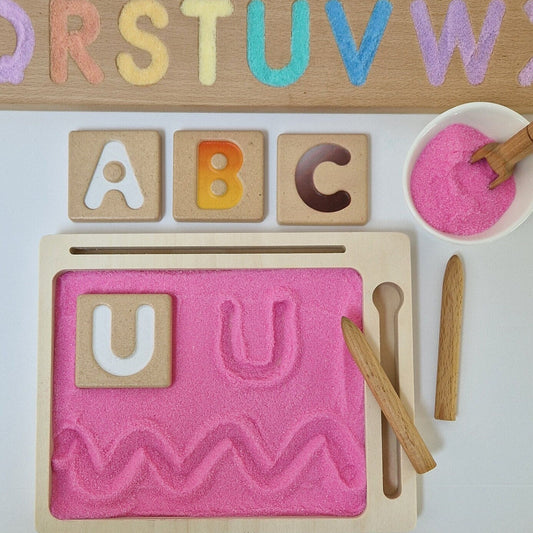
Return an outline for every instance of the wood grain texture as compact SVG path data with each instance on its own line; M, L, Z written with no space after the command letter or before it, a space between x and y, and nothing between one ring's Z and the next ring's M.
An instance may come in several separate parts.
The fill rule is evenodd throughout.
M59 273L68 271L121 270L161 270L309 268L354 268L363 278L363 314L365 322L365 333L373 338L379 339L379 314L372 300L374 289L385 282L397 284L405 297L398 315L398 372L402 402L410 414L414 405L411 274L410 244L407 236L398 233L334 232L322 233L298 233L185 234L57 235L45 237L41 243L40 266L40 283L36 492L36 528L39 533L186 533L217 533L225 530L234 533L308 533L333 533L411 530L415 527L417 512L417 490L416 473L402 451L401 458L401 493L392 499L384 495L382 464L381 411L372 397L365 397L365 445L367 481L367 509L359 517L252 517L246 518L128 517L92 520L58 520L50 512L52 435L51 430L53 379L55 281Z
M468 80L459 50L455 48L443 85L435 86L429 82L410 10L411 0L391 0L392 12L365 82L361 85L351 84L326 14L324 0L310 0L310 57L307 69L297 81L285 87L268 86L257 79L247 64L247 2L235 2L232 16L218 18L216 24L216 79L212 85L201 84L199 76L198 18L183 15L176 0L158 0L168 14L167 27L156 29L145 16L139 19L138 27L158 39L166 48L168 55L168 69L162 79L153 85L143 86L132 85L118 73L117 55L124 52L131 54L136 66L142 69L150 65L151 55L127 42L119 31L118 20L126 0L92 0L100 16L100 33L87 50L104 75L103 82L90 84L71 57L68 61L68 79L63 83L54 83L50 76L50 44L49 1L19 0L19 4L29 15L35 31L35 51L20 85L0 84L0 107L26 109L206 110L295 111L439 111L469 101L492 101L514 108L520 112L533 112L533 87L520 85L519 76L533 56L533 26L524 10L524 2L505 1L505 12L484 79L479 85L472 85ZM281 68L290 61L291 3L284 0L265 0L265 21L266 61L271 68ZM355 43L359 48L376 0L341 3ZM475 41L479 41L489 2L482 0L467 0L466 4ZM435 37L439 39L450 2L438 0L426 0ZM6 31L0 32L0 51L11 51L15 46L13 26L1 19Z
M396 435L417 473L422 474L434 469L436 464L428 449L388 378L360 329L347 318L343 316L342 321L343 335L353 358L358 366L367 384Z
M435 405L435 411L434 415L436 419L452 421L456 419L457 409L460 352L463 311L464 271L462 262L458 255L453 255L448 262L443 280L438 363Z

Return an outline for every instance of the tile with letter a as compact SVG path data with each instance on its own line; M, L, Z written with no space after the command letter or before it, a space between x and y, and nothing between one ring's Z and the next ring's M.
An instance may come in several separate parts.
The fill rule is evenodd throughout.
M69 193L68 204L69 218L76 222L91 221L159 221L162 215L161 136L157 131L100 131L74 131L69 134Z
M280 224L303 225L364 225L368 220L368 140L366 135L360 134L283 134L278 137L277 200L277 219Z
M75 376L76 386L80 388L160 388L170 386L172 379L172 302L170 294L86 294L77 298L76 349L76 363Z

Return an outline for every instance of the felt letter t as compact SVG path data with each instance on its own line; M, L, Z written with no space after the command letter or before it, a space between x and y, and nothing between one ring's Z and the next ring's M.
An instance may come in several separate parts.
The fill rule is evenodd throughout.
M181 6L181 11L186 16L199 18L199 80L202 85L212 86L216 80L216 25L218 17L227 17L233 14L233 5L231 0L184 0Z

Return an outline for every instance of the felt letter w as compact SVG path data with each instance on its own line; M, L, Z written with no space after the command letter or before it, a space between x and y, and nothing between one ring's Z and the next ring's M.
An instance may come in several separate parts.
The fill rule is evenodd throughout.
M342 4L337 0L331 0L326 3L325 8L327 16L349 78L353 85L360 86L365 83L371 66L391 15L392 5L388 0L377 0L361 42L360 50L358 50L353 38Z
M444 83L447 71L455 48L459 48L468 80L473 85L478 85L482 83L485 77L488 66L500 29L505 10L505 3L501 0L492 0L488 8L479 39L476 43L466 5L463 0L453 0L450 4L438 44L430 19L425 0L415 0L411 5L410 9L419 42L429 81L433 86L439 86Z

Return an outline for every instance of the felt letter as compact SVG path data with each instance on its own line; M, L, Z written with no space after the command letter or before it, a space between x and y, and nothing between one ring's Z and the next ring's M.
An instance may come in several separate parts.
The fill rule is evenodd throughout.
M103 370L112 375L122 377L137 374L147 366L153 356L155 343L155 311L150 305L142 305L137 308L136 315L136 345L134 351L127 357L119 357L113 352L111 344L111 323L112 319L110 307L102 304L95 307L93 313L92 347L95 360Z
M243 165L243 155L241 149L235 144L229 141L218 141L202 141L198 147L197 206L202 209L228 209L234 207L240 202L243 195L243 185L237 174ZM218 181L222 181L227 189L221 194L215 194L212 189L213 184ZM222 157L223 165L213 165L215 156Z
M155 84L165 76L169 63L168 51L164 44L156 37L146 32L140 30L137 26L137 20L143 16L148 16L155 28L162 29L168 25L168 14L164 6L155 0L130 0L122 9L119 19L119 30L125 40L136 47L146 51L153 57L149 66L145 68L139 68L135 63L131 54L122 52L117 55L116 61L119 73L129 84L144 86Z
M30 19L26 12L17 4L10 0L0 0L0 17L4 18L12 25L15 30L17 43L13 55L6 55L0 56L0 83L20 84L23 80L25 71L33 55L35 40L34 30Z
M104 78L104 73L87 51L87 47L98 37L100 30L100 19L99 14L95 6L87 0L50 0L50 44L51 80L56 83L64 83L68 78L68 54L70 54L87 80L92 84L97 84L102 82ZM82 28L73 32L68 31L68 21L70 16L78 16L82 22Z
M100 207L105 196L109 191L114 190L121 192L128 206L132 209L138 209L144 204L144 197L142 193L133 168L125 147L120 141L111 141L105 145L88 188L84 201L85 205L90 209L96 209ZM104 171L106 165L118 162L123 171L123 175L114 183L105 178Z
M438 44L431 22L425 0L415 0L411 5L410 9L425 65L428 78L432 85L439 86L444 83L447 71L455 48L459 48L468 80L473 86L483 83L491 56L498 36L505 11L505 3L501 0L492 0L488 7L487 12L478 42L476 43L466 5L463 0L454 0L450 3Z
M350 152L345 148L336 144L329 144L325 143L313 147L306 152L300 159L296 167L295 176L295 181L297 192L304 202L311 208L317 211L324 212L337 212L342 210L349 206L351 202L351 198L348 192L341 190L329 195L322 194L315 186L313 176L315 170L321 163L329 161L342 166L346 165L350 162L351 156Z
M378 0L375 5L361 42L360 50L358 50L341 3L337 0L331 0L326 3L325 8L331 28L349 78L352 84L358 86L362 85L366 82L369 71L386 28L392 11L392 4L386 0Z
M533 85L533 59L531 59L523 70L519 73L519 82L521 86L526 87ZM528 2L524 5L524 9L530 21L533 23L533 0L528 0Z
M184 15L190 17L197 17L199 20L199 34L198 38L199 50L199 80L202 85L212 86L216 80L216 26L218 17L227 17L232 15L234 9L231 0L184 0L181 6L181 10Z
M291 58L290 62L284 67L280 69L273 69L268 66L265 55L265 6L261 0L253 0L248 4L247 25L247 51L249 67L252 73L260 82L273 87L284 87L295 83L304 73L308 67L310 54L310 11L308 2L304 0L296 0L292 6Z

